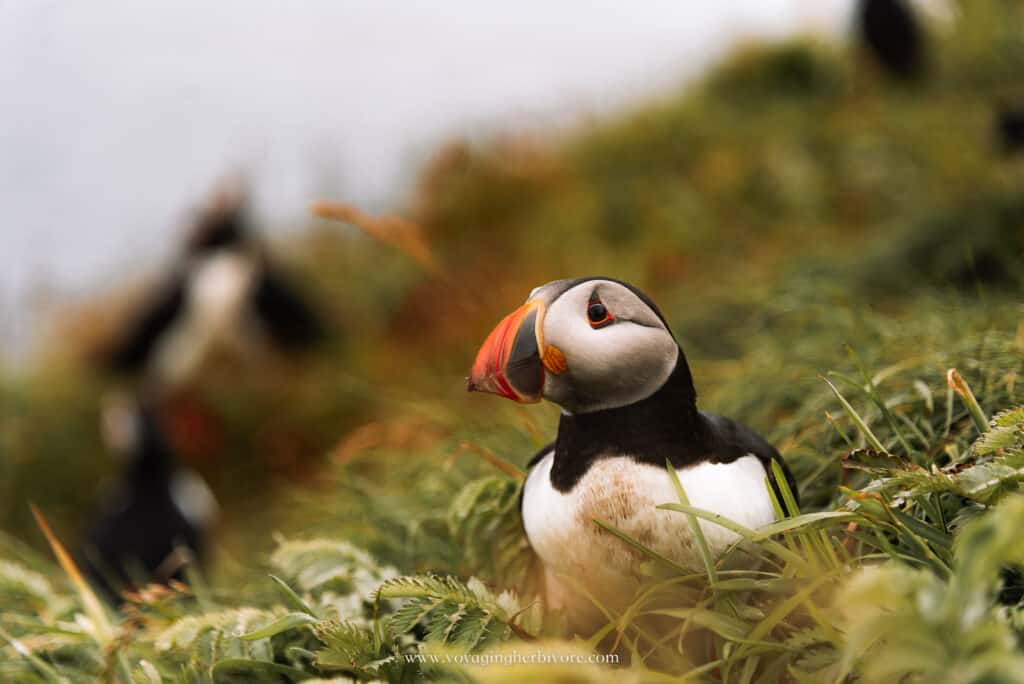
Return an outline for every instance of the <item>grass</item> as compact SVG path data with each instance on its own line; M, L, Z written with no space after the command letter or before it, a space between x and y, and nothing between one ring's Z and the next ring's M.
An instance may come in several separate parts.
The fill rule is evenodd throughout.
M1024 520L1024 346L1019 163L998 154L990 139L990 109L1024 61L1014 33L1023 16L1011 7L964 2L956 24L935 33L938 60L930 80L911 92L889 85L856 56L836 46L800 42L746 48L689 89L555 144L521 140L450 146L440 152L405 209L433 254L429 271L384 246L320 223L282 250L328 309L340 334L314 358L241 376L232 368L211 369L194 391L222 417L213 444L192 454L228 511L215 565L186 585L141 588L121 612L99 605L56 563L27 506L31 499L66 544L109 465L96 436L97 398L111 383L88 369L72 335L42 352L35 368L0 382L0 681L139 681L475 680L799 682L1019 681L1024 673L1018 532ZM461 380L488 328L534 286L557 277L604 272L637 282L659 302L691 361L702 408L743 419L777 445L796 475L802 507L785 490L777 506L789 515L766 530L746 530L689 505L683 490L662 507L686 518L731 526L742 540L721 559L704 552L697 567L682 567L650 554L649 575L631 603L596 634L566 640L560 615L544 612L536 597L538 567L521 530L518 505L524 463L554 432L558 411L466 395ZM514 652L557 655L614 654L621 664L509 664ZM499 660L488 666L457 661L467 654Z

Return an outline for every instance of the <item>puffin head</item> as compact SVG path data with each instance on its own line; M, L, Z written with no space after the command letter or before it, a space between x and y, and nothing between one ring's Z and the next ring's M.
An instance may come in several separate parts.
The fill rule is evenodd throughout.
M203 257L217 250L245 248L252 238L247 229L248 218L246 214L247 200L245 189L240 183L235 182L218 189L206 206L199 210L186 240L184 252L187 257Z
M671 331L655 304L634 286L609 278L593 277L549 282L533 290L525 303L503 319L486 339L476 357L468 382L468 390L490 392L519 402L532 403L545 398L559 405L566 413L577 414L625 406L645 399L660 389L685 359ZM694 395L687 371L688 391Z

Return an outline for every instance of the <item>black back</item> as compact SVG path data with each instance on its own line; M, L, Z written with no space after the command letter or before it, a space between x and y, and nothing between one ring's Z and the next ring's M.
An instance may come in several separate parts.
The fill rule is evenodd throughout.
M923 73L925 64L922 30L909 5L903 0L861 0L859 8L859 29L862 42L876 60L890 76L904 80L914 79Z
M171 490L173 478L178 470L177 460L158 425L156 416L150 409L139 406L139 439L114 488L115 495L104 503L86 530L84 548L80 554L86 575L112 599L117 596L117 587L128 585L142 573L145 579L164 581L171 578L183 579L180 569L165 577L155 575L176 549L184 545L197 558L202 558L205 538L209 531L199 529L187 519L174 503Z
M697 411L696 395L687 363L681 349L676 368L660 389L648 398L626 406L587 413L561 416L557 438L553 445L555 451L551 477L552 485L560 492L569 492L592 465L600 459L626 453L638 461L663 468L667 460L676 469L704 462L729 463L749 454L755 455L763 464L776 494L780 493L771 470L771 461L780 463L792 493L797 496L796 484L785 462L772 446L749 427L731 419ZM531 461L531 465L550 450L546 448Z
M710 457L711 462L730 462L749 454L753 454L760 460L766 471L778 501L783 502L782 494L771 466L772 461L779 463L789 489L799 504L799 494L795 479L786 463L776 449L759 434L748 426L730 418L701 412L711 436Z

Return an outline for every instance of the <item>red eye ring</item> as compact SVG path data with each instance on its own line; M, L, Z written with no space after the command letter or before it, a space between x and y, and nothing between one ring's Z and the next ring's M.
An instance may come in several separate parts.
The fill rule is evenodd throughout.
M596 329L602 327L611 323L614 319L611 313L603 303L598 298L589 302L587 310L587 317L591 327Z

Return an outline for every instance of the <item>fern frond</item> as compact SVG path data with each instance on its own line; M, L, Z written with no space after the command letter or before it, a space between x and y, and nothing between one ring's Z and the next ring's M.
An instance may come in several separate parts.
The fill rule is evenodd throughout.
M843 675L858 667L866 682L890 682L913 676L923 681L940 681L950 672L974 672L970 680L1014 681L1024 675L1024 657L1019 652L1010 625L993 609L1001 568L1024 561L1024 551L1019 542L1019 530L1024 523L1024 496L1010 496L987 516L980 517L963 530L955 547L955 571L947 582L929 571L896 564L866 568L852 577L836 601L846 619L843 653ZM981 651L986 654L983 660L976 657Z
M5 606L8 611L21 609L61 614L71 606L72 601L67 597L57 593L49 580L42 574L30 569L21 563L0 559L0 592L9 603Z
M249 659L269 662L275 658L270 639L245 640L240 637L273 623L282 613L247 607L185 617L177 620L156 637L155 646L158 651L178 655L184 659L205 664L213 664L219 659L244 657Z
M502 585L517 584L525 568L524 563L530 556L529 546L522 528L519 507L519 499L522 482L511 478L494 476L477 479L464 485L453 500L447 512L446 521L449 535L460 552L460 566L466 574L480 574L490 579L499 580Z
M310 591L331 588L344 593L356 593L368 597L373 589L382 582L398 574L394 568L380 564L366 551L344 540L318 538L306 540L279 540L277 549L271 554L270 563L277 572L304 591Z
M973 445L974 452L979 455L985 455L1003 449L1024 449L1024 407L1018 407L1000 413L994 416L990 424L990 430L984 433Z
M409 663L404 656L415 652L413 647L401 644L398 640L379 641L372 628L349 621L325 620L313 626L314 633L323 645L315 654L315 664L321 671L330 672L343 671L350 677L360 680L410 681L417 671L415 661Z
M508 639L513 632L512 621L519 608L514 596L508 591L496 598L476 577L464 582L454 577L424 575L400 577L386 582L377 590L378 599L407 599L389 620L388 627L394 634L403 634L422 622L426 628L428 641L441 643L467 650L479 649L487 643Z
M377 590L376 594L379 599L420 598L436 598L449 603L460 603L475 602L479 600L467 584L452 576L424 575L414 575L394 578L383 583Z

